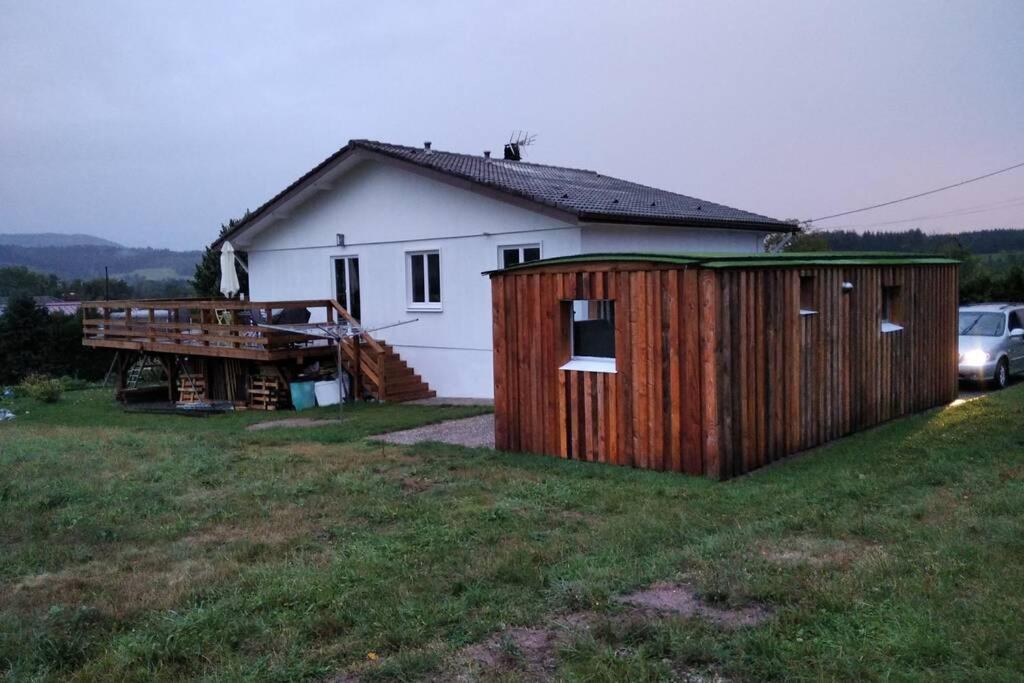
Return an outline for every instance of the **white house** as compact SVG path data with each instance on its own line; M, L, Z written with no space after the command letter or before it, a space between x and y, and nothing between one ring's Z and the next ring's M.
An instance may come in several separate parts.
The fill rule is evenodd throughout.
M380 333L440 396L489 397L493 395L490 286L482 272L523 261L584 253L619 252L760 252L767 233L793 230L792 226L763 216L583 170L522 162L515 145L507 146L504 159L437 151L428 143L418 148L354 139L243 220L223 238L248 255L250 297L254 300L335 298L368 328L416 318L415 322Z

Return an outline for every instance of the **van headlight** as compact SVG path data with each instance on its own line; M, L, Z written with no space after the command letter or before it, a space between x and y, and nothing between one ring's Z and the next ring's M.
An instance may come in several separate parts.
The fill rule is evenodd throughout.
M963 364L970 366L979 366L983 365L990 360L990 354L982 349L975 349L965 352L963 355Z

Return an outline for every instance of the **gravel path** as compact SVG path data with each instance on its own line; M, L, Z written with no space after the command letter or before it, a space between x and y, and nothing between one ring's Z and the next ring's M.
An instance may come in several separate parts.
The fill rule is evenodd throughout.
M494 447L494 414L487 414L468 418L447 421L432 425L374 436L374 440L397 444L413 444L425 441L434 441L470 447Z

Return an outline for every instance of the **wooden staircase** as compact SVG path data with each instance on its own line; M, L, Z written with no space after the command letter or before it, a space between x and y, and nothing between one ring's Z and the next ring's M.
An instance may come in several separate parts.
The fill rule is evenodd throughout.
M358 398L367 397L381 401L400 402L435 397L436 393L399 355L391 346L365 333L358 337L343 339L341 347L341 361L345 369L353 377L353 394ZM340 319L357 324L347 310L335 301L332 306Z

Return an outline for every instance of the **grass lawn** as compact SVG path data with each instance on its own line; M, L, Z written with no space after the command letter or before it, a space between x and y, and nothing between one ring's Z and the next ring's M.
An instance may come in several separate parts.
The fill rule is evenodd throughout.
M0 675L13 680L324 680L410 680L459 676L519 680L533 677L521 633L551 635L547 675L556 680L670 680L689 671L738 680L1020 680L1024 663L1024 384L990 397L888 424L767 470L723 484L680 476L439 445L391 447L365 441L373 432L474 413L472 408L368 406L350 410L343 426L247 432L242 426L265 415L246 413L202 419L122 414L102 391L70 392L56 407L18 402L16 421L0 424ZM710 619L632 609L613 598L660 581L689 585L711 610L759 606L772 617L754 626L726 627ZM463 662L483 642L499 643L499 659ZM586 627L551 626L568 620Z

